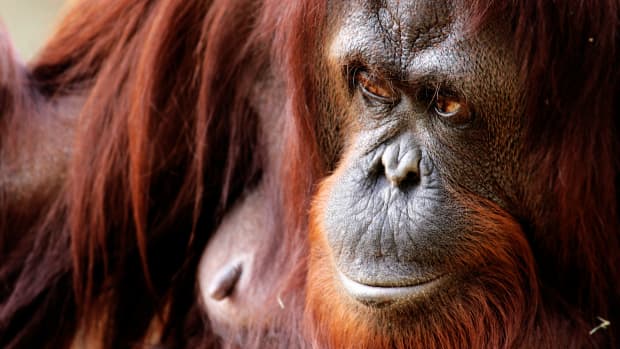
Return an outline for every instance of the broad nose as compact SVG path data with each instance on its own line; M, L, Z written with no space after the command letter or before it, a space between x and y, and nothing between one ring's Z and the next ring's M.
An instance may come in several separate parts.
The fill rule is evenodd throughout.
M384 170L385 176L392 186L403 189L406 187L416 185L420 182L420 171L421 149L414 144L412 137L404 135L386 147L381 157L381 163Z

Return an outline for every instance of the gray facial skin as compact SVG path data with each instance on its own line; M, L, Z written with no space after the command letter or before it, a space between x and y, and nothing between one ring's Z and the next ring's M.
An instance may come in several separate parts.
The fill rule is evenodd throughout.
M351 2L333 5L344 7L334 13L346 14L338 19L327 50L328 68L337 79L335 95L348 106L346 116L350 141L343 145L345 154L332 178L331 191L327 194L322 218L327 240L344 287L353 297L364 302L402 297L402 292L413 297L420 292L419 287L443 278L466 273L466 267L457 263L472 250L462 242L472 240L475 233L456 193L470 193L492 202L508 212L519 210L516 205L523 170L518 149L514 145L520 142L522 112L516 67L504 23L498 21L468 38L463 24L466 8L460 4L432 1L387 1L380 4ZM392 88L396 98L386 101L369 92L355 77L358 71L367 72ZM438 109L438 99L446 97L468 111L468 118L455 120Z

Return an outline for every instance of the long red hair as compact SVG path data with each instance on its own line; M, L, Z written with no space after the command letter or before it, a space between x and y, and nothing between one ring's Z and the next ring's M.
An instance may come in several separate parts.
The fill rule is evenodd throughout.
M15 134L2 141L2 155L21 152L15 139L29 135L26 120L45 111L37 106L52 105L70 95L84 96L62 184L51 189L41 203L21 202L15 207L0 196L0 260L0 347L59 347L68 345L79 330L96 334L105 348L123 347L145 341L155 319L161 325L157 341L174 347L217 346L230 340L215 337L198 304L194 285L199 256L222 218L239 197L261 179L264 154L256 151L257 116L247 102L254 82L265 69L285 80L287 101L281 117L286 118L286 164L281 165L281 186L273 189L268 203L277 209L272 225L286 238L280 258L296 261L282 281L292 304L276 324L291 327L278 333L281 346L310 344L313 333L303 323L309 204L317 183L332 166L321 150L321 118L328 110L321 89L321 45L327 21L328 4L314 1L142 0L96 1L77 3L28 70L12 62L0 39L0 110L4 111L2 135ZM525 228L536 265L530 265L544 282L545 302L554 298L571 317L590 324L597 315L619 322L618 170L619 27L620 5L615 0L581 1L578 5L537 0L504 2L473 0L470 13L472 34L493 17L508 16L514 24L514 40L527 93L526 141L537 169L531 190L522 194L524 201L537 202L536 193L551 192L550 205L538 207ZM260 327L252 337L257 344L269 333Z

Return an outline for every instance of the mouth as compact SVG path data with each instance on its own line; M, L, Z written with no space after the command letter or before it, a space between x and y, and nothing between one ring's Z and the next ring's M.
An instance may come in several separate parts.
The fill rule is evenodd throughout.
M413 284L402 286L378 286L365 284L352 280L341 272L339 272L339 279L346 292L352 297L365 305L378 307L401 302L410 302L424 297L430 295L437 286L447 277L442 275L423 280L417 281Z

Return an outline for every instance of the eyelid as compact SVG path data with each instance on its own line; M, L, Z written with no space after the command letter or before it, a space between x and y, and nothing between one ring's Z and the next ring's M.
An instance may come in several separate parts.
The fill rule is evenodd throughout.
M462 98L449 94L444 94L439 91L433 99L432 104L434 109L434 113L444 121L456 126L463 126L471 122L473 115L471 108Z
M388 104L393 104L399 100L400 96L398 92L393 86L390 80L382 78L363 69L355 69L352 78L353 85L361 90L365 97L377 102Z
M472 107L462 93L454 92L456 90L449 87L441 85L434 85L421 88L418 93L418 99L426 104L426 111L434 116L442 122L451 126L460 128L465 127L473 121L475 114Z
M431 81L435 80L426 75L426 79L419 79L414 83L410 82L407 90L411 89L416 90L421 101L424 100L428 101L428 107L432 113L444 122L457 127L464 127L473 121L474 114L470 106L462 96L462 94L454 92L450 85L446 86L442 83L434 82ZM400 101L401 95L400 89L395 88L392 83L393 79L383 77L383 74L379 74L367 69L363 66L358 66L351 69L351 66L347 66L347 69L352 90L359 90L362 94L366 102L377 106L384 105L388 105L392 106L396 104ZM441 109L440 102L456 103L458 108L457 110L447 112Z

